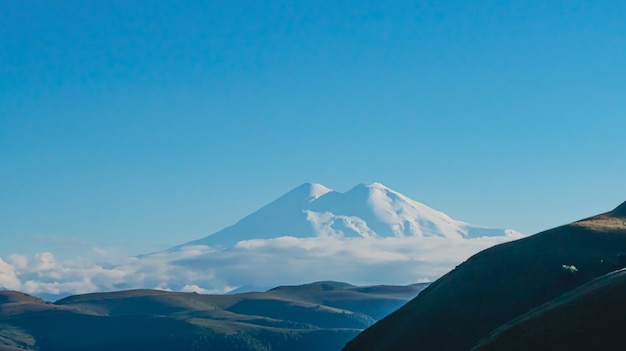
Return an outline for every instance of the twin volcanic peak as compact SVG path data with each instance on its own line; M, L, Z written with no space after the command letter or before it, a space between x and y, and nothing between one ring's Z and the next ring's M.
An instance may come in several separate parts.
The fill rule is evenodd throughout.
M239 241L259 239L267 239L288 236L300 238L331 236L342 238L353 237L361 238L420 237L472 238L490 236L511 236L520 234L510 229L495 229L477 226L453 219L444 213L433 209L377 182L369 184L359 184L345 193L334 191L320 184L306 183L292 190L231 226L206 237L183 245L206 245L225 248L234 246Z

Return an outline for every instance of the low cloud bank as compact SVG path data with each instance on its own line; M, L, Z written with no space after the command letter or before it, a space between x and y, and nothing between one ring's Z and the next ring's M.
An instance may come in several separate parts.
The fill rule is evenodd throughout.
M325 237L305 238L283 237L273 239L241 241L234 248L219 250L206 246L188 246L176 251L164 252L138 257L126 257L98 248L92 248L93 255L72 260L58 261L53 253L45 252L30 256L13 254L0 259L0 287L46 297L50 299L75 294L103 291L143 288L206 293L224 293L241 286L275 286L285 284L299 284L322 280L336 280L362 285L385 284L407 284L424 281L433 281L477 252L497 244L515 239L521 236L487 237L472 239L456 239L433 237L378 238L347 238Z

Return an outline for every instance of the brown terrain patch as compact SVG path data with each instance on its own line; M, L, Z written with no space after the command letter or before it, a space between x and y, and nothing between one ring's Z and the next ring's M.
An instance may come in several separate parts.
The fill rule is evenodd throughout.
M576 222L572 223L573 226L577 226L596 231L603 231L622 230L626 229L626 218L620 217L615 217L604 215L598 216Z

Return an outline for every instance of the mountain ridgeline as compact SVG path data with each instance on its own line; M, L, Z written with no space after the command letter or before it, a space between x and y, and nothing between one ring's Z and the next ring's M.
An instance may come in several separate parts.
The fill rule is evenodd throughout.
M580 350L605 350L620 344L623 339L620 330L626 320L624 297L626 290L626 277L623 271L616 271L626 266L626 202L613 211L539 233L519 240L498 245L478 253L432 284L412 301L366 330L345 346L345 351L380 350L414 350L437 351L494 350L553 350L557 349Z
M282 286L267 291L229 295L209 295L151 290L132 290L71 296L52 303L15 291L0 291L0 351L33 350L49 351L72 350L237 350L245 351L292 350L337 350L362 330L416 296L428 284L417 284L406 286L359 286L329 281L295 286Z

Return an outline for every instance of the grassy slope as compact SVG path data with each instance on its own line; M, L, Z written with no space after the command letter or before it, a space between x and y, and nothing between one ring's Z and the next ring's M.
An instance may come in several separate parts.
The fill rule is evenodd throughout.
M161 350L306 350L339 349L362 329L372 324L375 318L362 311L391 312L390 306L398 307L416 295L423 287L418 285L406 287L368 287L369 291L355 291L358 287L329 282L290 287L280 287L264 293L250 293L234 295L206 295L148 290L135 290L72 296L52 304L15 292L0 292L0 334L0 351L22 346L27 349L54 350L138 350L142 349Z
M617 345L623 345L624 338L623 329L626 324L626 271L621 270L596 279L541 306L521 316L497 329L474 348L473 351L507 350L511 351L522 350L607 350L616 349Z
M24 350L33 349L35 345L35 338L24 330L14 326L5 324L0 324L0 351L5 351Z
M346 346L345 350L431 350L435 351L468 350L494 329L516 317L586 282L619 268L621 254L626 253L626 217L626 206L622 205L614 212L550 230L513 242L502 244L480 252L431 285L418 296L403 307L366 330ZM575 275L563 270L561 265L574 265L579 269Z

